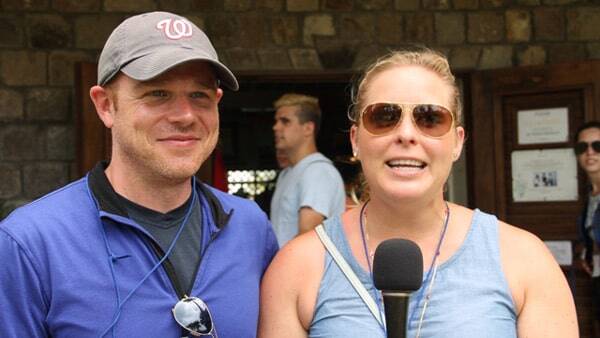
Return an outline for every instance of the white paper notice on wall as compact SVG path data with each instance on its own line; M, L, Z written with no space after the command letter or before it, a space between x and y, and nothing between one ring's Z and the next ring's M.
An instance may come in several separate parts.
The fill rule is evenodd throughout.
M517 112L518 140L518 144L522 145L533 144L558 143L568 142L568 134L569 130L568 117L568 107L558 107L556 108L548 108L528 110L520 110Z
M512 196L514 202L570 201L574 201L578 200L578 192L577 169L576 159L572 148L559 148L561 149L527 150L512 151L511 156L512 178Z
M568 266L572 265L573 258L572 253L572 245L571 241L564 240L566 241L544 241L544 242L551 252L559 265L564 266Z

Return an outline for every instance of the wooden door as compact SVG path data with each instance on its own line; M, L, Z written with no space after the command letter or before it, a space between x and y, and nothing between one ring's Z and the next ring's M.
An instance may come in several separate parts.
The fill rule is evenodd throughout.
M577 240L576 219L585 199L585 174L577 168L572 150L574 131L585 121L600 119L600 62L589 62L549 66L516 68L477 72L472 75L471 84L472 109L471 114L469 151L470 155L470 205L497 215L500 219L534 233L543 240L555 240L573 242ZM583 273L570 266L563 266L575 295L582 337L590 336L590 323L589 280ZM530 177L531 181L524 185L522 177ZM546 182L546 174L553 179ZM558 172L559 181L554 175Z

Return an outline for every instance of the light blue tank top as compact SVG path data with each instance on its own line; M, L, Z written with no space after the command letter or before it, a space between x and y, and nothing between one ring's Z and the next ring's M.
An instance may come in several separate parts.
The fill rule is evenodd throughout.
M496 217L475 209L470 228L462 245L451 258L438 267L437 275L422 325L420 337L425 338L437 337L442 338L495 338L516 337L516 315L510 291L501 267L498 238L498 223ZM326 337L330 338L349 337L386 337L376 320L333 260L330 255L326 253L324 274L320 285L313 319L309 332L309 337ZM373 295L374 287L369 273L362 269L352 254L343 230L340 219L336 217L325 221L325 228L327 233L370 294ZM416 304L417 299L425 285L413 294L410 300L409 314L416 310L413 321L408 324L408 338L414 338L423 303Z

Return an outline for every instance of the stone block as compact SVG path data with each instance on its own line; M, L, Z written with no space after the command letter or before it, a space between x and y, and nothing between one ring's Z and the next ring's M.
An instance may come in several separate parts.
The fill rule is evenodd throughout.
M510 5L513 1L514 0L480 0L480 5L482 9L489 9L505 7Z
M506 13L506 20L507 38L509 42L526 42L530 40L532 28L531 27L531 17L529 11L523 10L508 10Z
M326 10L341 11L351 11L353 8L353 1L351 0L324 0L324 9Z
M546 49L542 46L536 46L530 45L524 49L517 52L517 61L519 66L541 65L545 64L546 60Z
M7 85L21 86L34 85L42 85L46 84L47 72L47 66L46 53L33 51L4 51L0 53L0 77L3 83Z
M158 0L158 10L165 11L177 13L189 13L192 9L192 1L186 0Z
M52 88L35 88L28 91L26 98L26 112L27 120L32 121L65 121L69 120L71 103L70 92L68 89Z
M102 49L111 32L123 21L124 17L119 15L108 15L83 15L76 17L74 26L75 36L75 47L85 49Z
M342 40L372 42L375 38L375 30L377 26L377 21L381 20L379 15L352 13L354 14L345 14L339 17L340 25L340 32L337 36ZM328 36L334 36L332 34Z
M570 62L574 62L581 61L586 59L586 50L585 45L581 44L571 43L566 43L562 44L553 44L547 46L547 56L548 63L552 64Z
M276 16L272 18L271 17L270 22L271 34L273 42L277 45L281 45L285 46L294 45L298 43L299 39L299 26L298 19L294 16Z
M280 12L283 8L284 0L256 0L256 6L257 10L266 10Z
M58 162L38 162L25 164L23 168L24 186L24 196L31 198L37 198L50 192L66 184L69 178L69 171L68 165Z
M19 47L23 45L23 25L21 19L14 16L8 15L2 15L0 18L0 46L5 47Z
M224 10L227 11L231 11L235 12L242 11L247 11L251 9L252 9L252 5L253 5L251 0L224 0Z
M588 43L587 46L588 55L590 59L600 59L600 43Z
M17 91L9 89L0 89L0 122L14 121L23 120L24 116L23 101L23 97L21 93Z
M228 62L228 66L232 68L232 70L255 70L260 69L260 63L257 57L254 49L250 48L246 49L242 48L232 48L227 50L226 49L226 54Z
M46 146L46 158L50 160L62 160L71 161L75 159L75 132L70 126L58 126L49 126L46 132L46 137L47 141Z
M216 15L208 18L207 25L211 40L217 49L220 47L228 47L235 46L245 48L257 48L264 47L269 40L268 21L256 13L239 13L234 15Z
M75 66L77 62L96 62L97 59L90 54L82 51L55 51L50 53L49 58L49 83L52 85L64 85L73 86L75 83Z
M258 57L263 70L278 70L285 69L287 70L292 68L288 53L284 49L279 49L261 50L263 49L257 51Z
M101 0L52 0L52 7L59 12L98 12L101 8Z
M578 1L579 0L543 0L543 4L548 6L563 5L574 3L578 2ZM583 1L579 1L580 2L582 2Z
M467 35L469 43L487 43L498 42L502 40L504 36L504 18L502 14L498 12L484 11L485 12L480 12L468 14L468 31Z
M301 48L294 48L289 50L290 58L294 69L313 69L313 70L322 68L320 62L319 57L315 49Z
M453 48L449 54L449 62L453 70L457 69L468 70L476 69L478 66L481 53L481 47L475 46L462 46Z
M381 10L387 8L390 2L390 0L355 0L355 2L358 8L362 10L368 10L366 11L375 10Z
M479 7L479 0L454 0L453 3L454 4L453 8L457 10L461 10L468 9L466 10L478 9Z
M289 12L297 12L318 11L319 9L319 0L286 0L286 7Z
M194 11L208 12L212 12L221 11L223 8L223 1L221 0L192 0L191 3L191 9Z
M1 0L2 9L6 10L17 11L38 11L47 9L49 0Z
M395 12L387 12L378 15L375 21L375 37L378 42L382 44L391 45L396 45L402 42L404 38L403 25L403 18L402 14Z
M399 11L414 11L419 9L420 7L420 0L394 0L394 8Z
M335 35L335 28L333 24L333 19L331 15L325 14L320 14L316 15L310 15L305 17L303 25L303 41L305 45L310 46L314 46L313 36L331 36Z
M439 13L435 14L436 41L440 45L463 44L466 37L465 18L464 14L456 12L451 13Z
M247 14L236 14L235 17L238 22L238 31L235 36L237 40L233 46L237 46L247 48L260 48L266 46L270 41L269 37L270 33L268 25L269 24L260 13L251 13Z
M358 51L358 47L362 43L358 41L346 41L338 39L335 37L330 37L326 38L320 38L316 39L316 47L320 62L324 69L351 69L354 63L355 58Z
M600 30L597 25L600 21L600 7L579 7L567 11L567 36L568 40L573 41L600 40Z
M27 16L26 23L28 34L29 45L34 48L51 49L65 48L71 46L72 42L72 29L70 24L60 15L38 14Z
M430 44L435 41L434 22L434 16L429 12L419 12L415 13L407 14L405 16L406 31L405 38L405 42L423 44Z
M450 8L450 0L423 0L423 8L429 10L445 10Z
M22 193L22 189L21 172L18 166L13 164L0 164L0 198L5 199L13 198L18 196Z
M537 8L533 11L535 39L538 41L562 41L565 37L565 16L562 8Z
M486 69L507 68L513 66L513 46L501 46L496 46L483 47L481 58L480 57L479 69Z
M44 134L42 128L38 126L26 125L0 125L0 162L7 161L13 161L34 160L44 158L45 143Z
M134 1L112 0L104 0L104 10L107 12L130 12L134 13L145 12L156 10L156 4L154 0L138 0Z
M206 28L205 21L204 17L196 15L185 15L185 19L186 18L201 29L202 30L206 32ZM211 38L210 35L209 38Z
M383 46L375 45L367 45L361 44L356 55L353 66L353 69L358 72L362 72L368 65L370 65L383 55L384 55L390 51Z
M528 6L539 6L541 2L541 0L517 0L517 4L519 5Z

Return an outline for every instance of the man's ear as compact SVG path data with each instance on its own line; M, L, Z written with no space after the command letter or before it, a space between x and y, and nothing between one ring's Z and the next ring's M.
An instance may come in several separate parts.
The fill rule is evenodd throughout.
M90 97L96 109L97 113L99 117L107 128L111 128L114 122L113 110L111 109L113 106L113 100L107 89L101 86L95 85L90 90Z
M312 137L315 133L316 124L312 121L308 121L302 124L305 135L310 136Z

